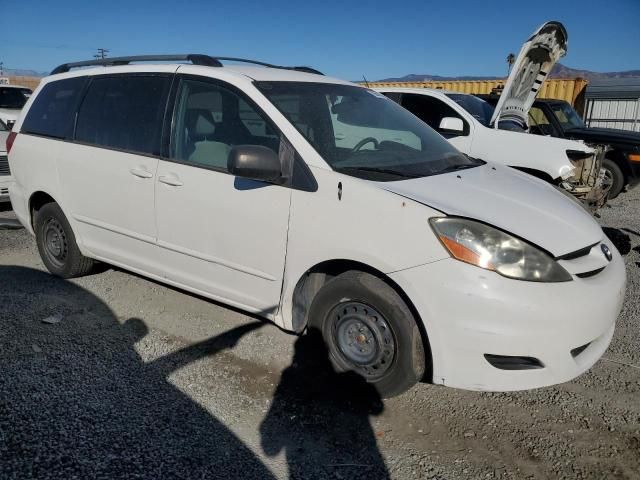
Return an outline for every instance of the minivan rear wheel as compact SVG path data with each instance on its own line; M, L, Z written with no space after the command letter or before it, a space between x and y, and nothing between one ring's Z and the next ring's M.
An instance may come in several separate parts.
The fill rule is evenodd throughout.
M349 271L334 278L323 286L312 301L309 313L309 328L316 328L322 332L330 360L337 371L354 371L375 387L382 397L386 398L398 395L409 389L423 377L425 371L426 355L421 334L413 314L398 293L381 279L367 273L356 271Z
M37 246L42 260L49 272L61 278L71 278L81 276L90 272L94 264L93 260L82 255L77 245L75 236L66 218L58 204L54 203L48 203L41 207L35 214L35 230Z

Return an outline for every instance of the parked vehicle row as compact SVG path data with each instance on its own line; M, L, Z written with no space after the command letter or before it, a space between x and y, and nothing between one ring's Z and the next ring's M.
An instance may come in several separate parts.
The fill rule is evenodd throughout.
M468 156L419 118L379 92L296 67L228 65L228 59L189 54L185 56L124 57L62 65L40 83L8 137L7 148L14 181L9 193L17 218L35 236L42 260L51 273L66 278L87 274L97 259L263 316L289 331L320 330L336 369L357 371L385 396L398 395L423 378L437 384L477 390L517 390L564 382L587 370L600 358L611 340L625 291L624 261L590 214L578 203L548 183L488 155L473 155L473 145L483 134L475 117L444 93L439 100L458 115L444 114L436 126L443 132L470 129ZM577 160L596 162L593 149L576 142L497 130L501 136L513 135L512 155L523 156L530 142L548 142L568 160L555 177L574 179Z
M486 159L509 166L564 189L582 201L594 211L606 203L608 187L602 180L601 168L604 151L602 147L593 148L581 142L531 135L522 130L493 128L491 118L494 113L493 107L473 95L433 89L388 87L376 89L407 109L445 137L458 149L472 157Z
M16 120L32 91L25 87L13 85L6 85L0 85L0 203L10 202L9 191L12 179L7 154L5 146L9 131L13 126Z
M626 186L633 187L640 183L640 133L620 129L587 127L584 122L570 104L562 100L548 99L537 99L529 112L529 132L539 135L585 141L591 144L605 145L607 149L602 165L605 175L605 183L611 185L609 192L609 198L616 198ZM500 98L497 94L476 96L495 106Z

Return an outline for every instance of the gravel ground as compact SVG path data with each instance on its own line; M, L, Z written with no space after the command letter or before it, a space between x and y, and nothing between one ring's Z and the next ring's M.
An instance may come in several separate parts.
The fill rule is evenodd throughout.
M532 391L503 394L469 392L422 384L398 398L382 401L354 376L334 373L328 366L325 353L313 338L293 336L243 313L107 266L90 276L72 281L58 280L44 273L33 239L23 230L0 230L0 298L2 302L0 338L0 478L367 478L440 478L640 478L640 330L640 188L616 198L602 213L601 222L615 238L628 267L628 292L611 347L590 372L567 384ZM0 212L0 219L13 217L11 211Z

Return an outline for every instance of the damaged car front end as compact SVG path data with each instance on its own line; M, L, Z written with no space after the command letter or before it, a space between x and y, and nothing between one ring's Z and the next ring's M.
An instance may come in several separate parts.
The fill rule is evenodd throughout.
M561 178L559 186L583 203L590 212L595 214L598 210L606 204L611 184L605 177L605 170L602 168L604 159L607 151L607 147L602 145L591 145L593 153L577 150L567 150L566 153L573 168L567 172Z

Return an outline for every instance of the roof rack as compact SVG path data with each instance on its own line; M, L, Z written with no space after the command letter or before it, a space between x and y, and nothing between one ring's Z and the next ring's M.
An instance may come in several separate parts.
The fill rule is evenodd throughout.
M221 61L233 61L237 62L253 64L271 68L292 70L321 75L325 75L318 70L311 67L305 66L286 66L276 65L254 60L240 58L234 57L214 57L215 59Z
M232 61L259 65L270 68L284 69L316 74L323 75L320 71L307 66L297 66L291 67L275 65L263 62L252 60L233 57L213 57L208 55L198 54L179 54L175 55L148 55L116 57L61 64L51 71L51 75L65 73L75 68L94 66L109 66L126 65L132 62L175 61L189 61L195 65L215 67L223 67L221 60L226 61Z
M132 62L170 61L190 61L195 65L201 65L215 67L222 67L221 63L213 57L200 54L180 54L176 55L145 55L135 56L115 57L85 61L62 64L55 68L51 73L51 75L67 72L74 68L93 66L107 66L126 65Z

